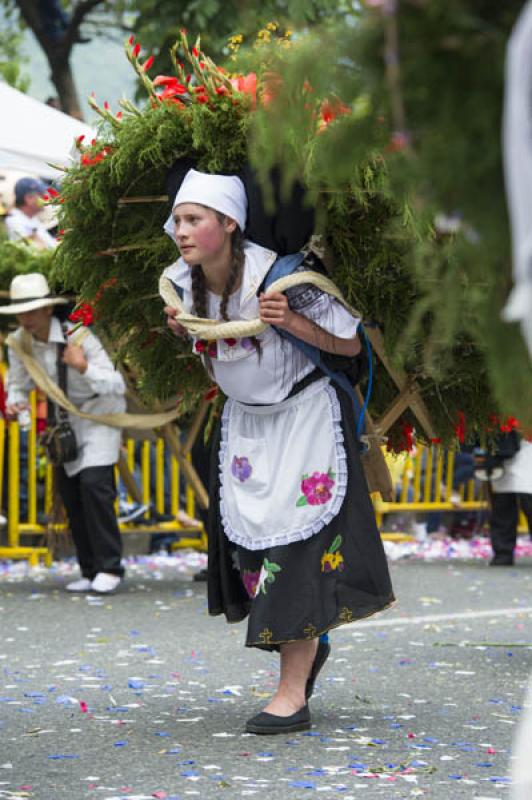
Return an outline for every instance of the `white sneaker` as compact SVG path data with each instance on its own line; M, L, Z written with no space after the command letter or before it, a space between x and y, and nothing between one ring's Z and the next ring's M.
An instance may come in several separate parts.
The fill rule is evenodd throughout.
M91 591L92 585L91 581L87 578L83 577L83 578L77 580L69 583L65 587L66 591L73 592L87 592Z
M117 575L108 573L100 572L95 577L91 585L92 590L99 593L110 593L114 592L121 582L121 577Z
M150 508L150 504L144 504L140 505L136 504L122 504L119 515L117 520L119 524L121 524L133 521L144 515Z

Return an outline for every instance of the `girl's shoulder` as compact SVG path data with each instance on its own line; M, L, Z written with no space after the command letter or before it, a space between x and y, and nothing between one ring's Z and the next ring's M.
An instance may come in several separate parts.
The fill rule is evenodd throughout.
M170 280L175 284L184 289L189 289L191 284L191 275L190 268L182 258L180 258L168 266L164 269L162 275Z

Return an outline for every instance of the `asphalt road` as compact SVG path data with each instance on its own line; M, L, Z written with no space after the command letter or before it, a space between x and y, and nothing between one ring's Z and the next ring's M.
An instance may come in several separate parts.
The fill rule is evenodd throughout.
M524 560L515 569L490 568L484 563L430 563L408 561L391 564L398 605L383 614L332 632L333 653L320 678L311 705L314 725L309 733L276 737L257 737L243 733L244 721L264 705L276 682L277 656L243 648L244 625L230 626L206 615L205 584L193 583L182 556L158 563L152 559L130 567L127 583L114 597L72 596L63 591L61 569L27 576L0 571L0 798L33 798L37 800L114 800L273 797L277 800L340 796L344 800L413 798L498 800L509 797L510 748L532 663L530 619L532 615L532 562Z

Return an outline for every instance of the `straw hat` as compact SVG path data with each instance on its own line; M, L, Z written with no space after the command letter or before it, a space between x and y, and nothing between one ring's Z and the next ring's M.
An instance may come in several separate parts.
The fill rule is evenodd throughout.
M45 276L40 273L27 273L29 274L15 276L11 282L10 289L10 305L0 306L0 314L19 314L48 306L62 304L66 304L68 300L58 297L51 296L50 288Z

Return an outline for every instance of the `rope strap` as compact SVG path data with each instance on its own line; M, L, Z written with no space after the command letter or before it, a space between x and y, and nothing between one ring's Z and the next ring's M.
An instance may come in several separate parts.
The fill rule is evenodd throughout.
M223 322L194 316L185 312L182 302L175 289L170 279L162 275L159 282L159 292L166 305L177 310L176 321L185 328L193 336L211 341L228 338L239 338L257 336L269 327L259 319L251 320L234 320ZM300 271L276 280L269 287L268 294L274 292L283 292L295 286L303 284L311 284L338 300L353 316L362 316L350 306L334 283L326 277L314 271Z
M6 343L15 353L19 357L28 373L36 385L56 404L70 413L82 419L116 428L132 428L140 430L148 430L161 427L176 419L179 415L179 410L175 409L165 412L150 414L133 414L124 412L100 414L93 414L81 411L72 403L56 383L52 380L44 369L32 354L32 347L31 336L24 332L21 343L12 335L8 336Z

